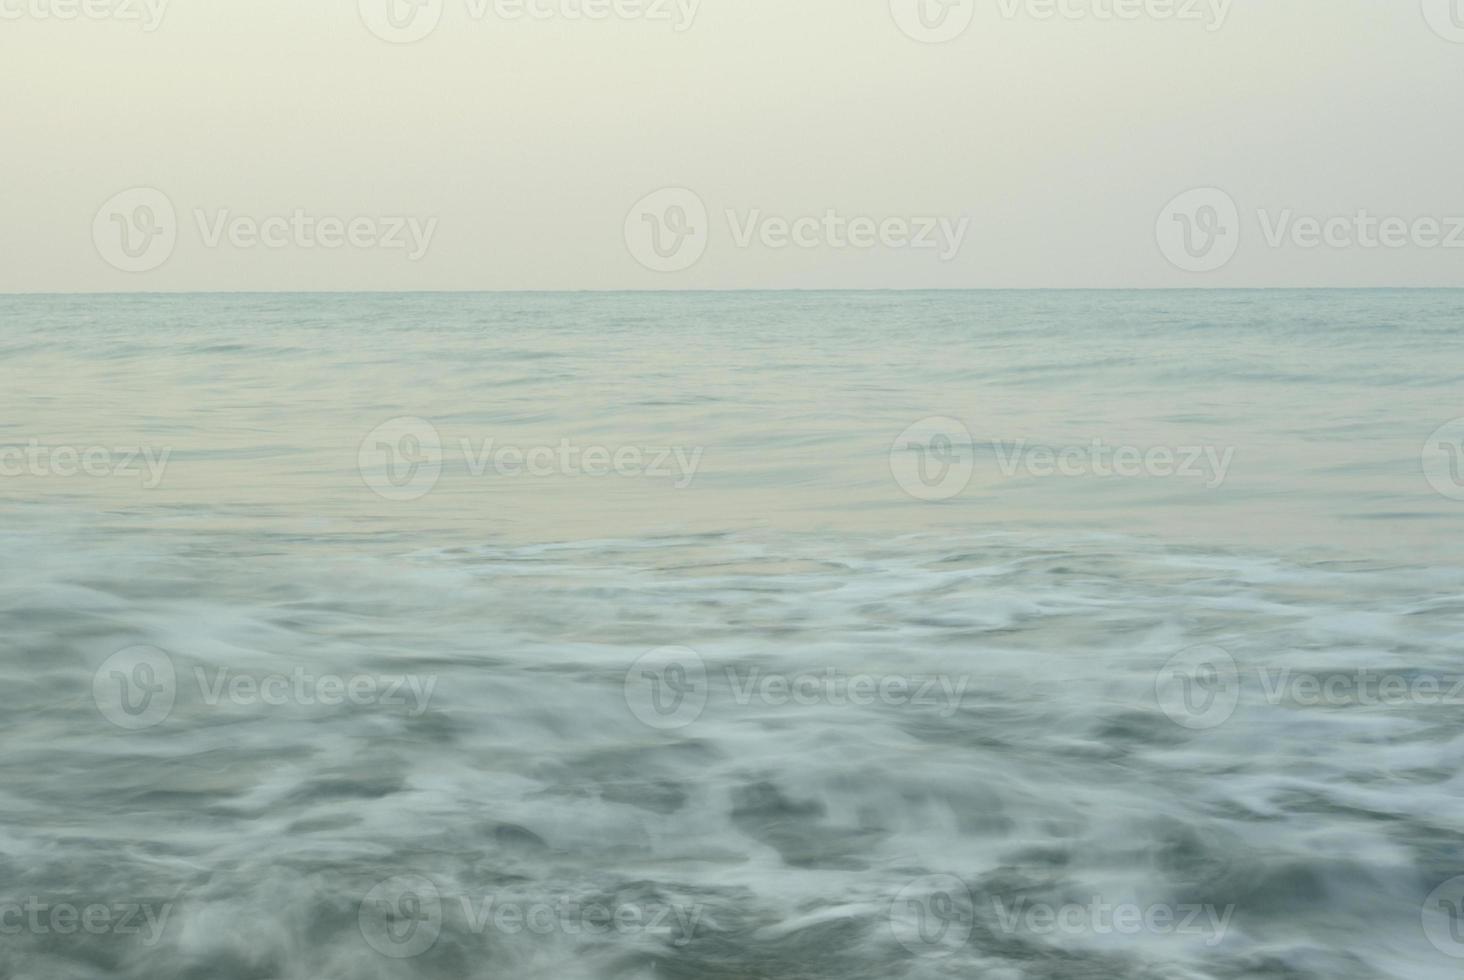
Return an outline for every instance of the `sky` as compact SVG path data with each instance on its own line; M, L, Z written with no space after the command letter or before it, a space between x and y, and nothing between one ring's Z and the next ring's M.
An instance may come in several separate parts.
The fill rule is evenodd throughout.
M1401 286L1464 286L1464 0L544 0L0 0L0 217L0 292L355 290Z

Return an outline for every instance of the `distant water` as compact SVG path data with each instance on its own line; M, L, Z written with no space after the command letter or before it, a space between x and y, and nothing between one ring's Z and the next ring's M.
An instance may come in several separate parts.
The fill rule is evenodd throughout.
M1464 966L1464 410L1464 291L897 293L0 297L0 968L0 975L52 980L486 978L617 980L1454 978Z

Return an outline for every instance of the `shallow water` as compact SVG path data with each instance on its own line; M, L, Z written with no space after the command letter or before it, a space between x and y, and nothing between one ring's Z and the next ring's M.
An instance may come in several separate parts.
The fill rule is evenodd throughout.
M1464 488L1449 465L1464 369L1464 292L1307 292L1 297L0 674L11 696L0 720L0 961L21 978L934 978L1417 978L1457 976L1464 942L1464 820L1459 816L1464 622Z

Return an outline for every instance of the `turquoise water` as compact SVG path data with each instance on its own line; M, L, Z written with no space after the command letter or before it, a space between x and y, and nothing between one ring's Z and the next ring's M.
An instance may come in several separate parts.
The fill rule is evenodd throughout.
M375 978L1347 978L1456 976L1464 950L1464 823L1459 816L1464 489L1464 291L0 296L0 673L10 698L0 720L0 954L21 978Z

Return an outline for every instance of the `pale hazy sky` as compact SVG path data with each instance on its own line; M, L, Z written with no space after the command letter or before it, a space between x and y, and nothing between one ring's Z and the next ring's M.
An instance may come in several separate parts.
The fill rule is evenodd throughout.
M6 145L0 189L0 291L1382 285L1464 285L1464 0L965 0L769 0L0 0L0 132Z

